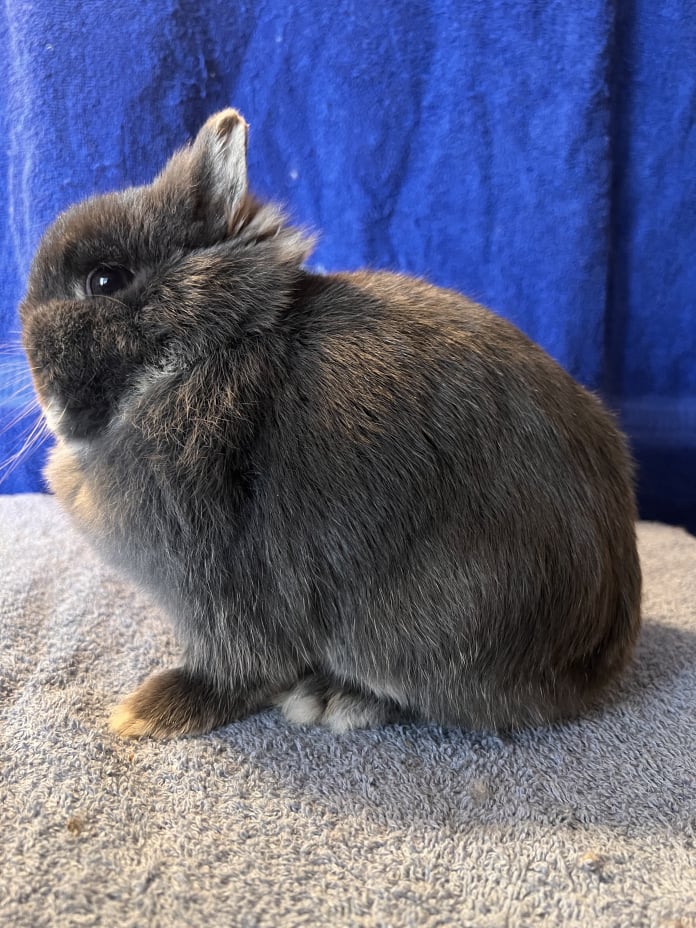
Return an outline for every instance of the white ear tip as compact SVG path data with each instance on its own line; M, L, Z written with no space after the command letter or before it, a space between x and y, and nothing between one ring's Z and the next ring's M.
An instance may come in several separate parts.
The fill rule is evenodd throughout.
M215 133L218 139L224 140L241 131L245 137L248 130L248 125L241 114L236 109L228 108L212 115L206 122L203 127L203 132Z

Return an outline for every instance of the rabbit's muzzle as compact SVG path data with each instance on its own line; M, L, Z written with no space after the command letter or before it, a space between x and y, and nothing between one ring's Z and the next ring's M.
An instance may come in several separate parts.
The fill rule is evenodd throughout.
M111 312L107 318L95 305L96 300L85 301L53 301L39 305L33 312L26 312L23 339L36 389L49 426L60 436L67 439L83 439L94 435L107 425L116 408L120 398L144 363L143 340L135 319L122 312Z

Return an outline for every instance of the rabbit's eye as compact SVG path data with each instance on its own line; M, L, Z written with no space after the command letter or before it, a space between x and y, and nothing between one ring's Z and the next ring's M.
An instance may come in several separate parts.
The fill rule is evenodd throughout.
M132 282L134 275L130 270L125 267L100 265L93 269L89 274L86 280L86 291L89 296L111 295L124 289Z

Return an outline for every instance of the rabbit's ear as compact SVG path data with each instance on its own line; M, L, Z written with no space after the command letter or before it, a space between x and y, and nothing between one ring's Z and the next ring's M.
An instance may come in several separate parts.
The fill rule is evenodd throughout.
M247 123L236 110L228 108L210 117L198 133L191 150L193 178L201 198L201 206L216 218L231 219L247 193Z

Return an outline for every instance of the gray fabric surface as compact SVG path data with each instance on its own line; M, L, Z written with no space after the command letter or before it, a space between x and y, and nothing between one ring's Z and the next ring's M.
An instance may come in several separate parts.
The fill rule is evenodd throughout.
M611 705L581 721L506 737L412 725L343 735L290 726L273 710L202 738L169 742L118 742L106 729L113 703L152 670L176 660L176 644L166 622L145 598L106 568L70 528L49 497L0 497L0 766L0 921L6 925L230 926L511 926L528 924L694 928L696 918L696 539L676 529L646 523L639 528L645 580L645 627L634 668Z

